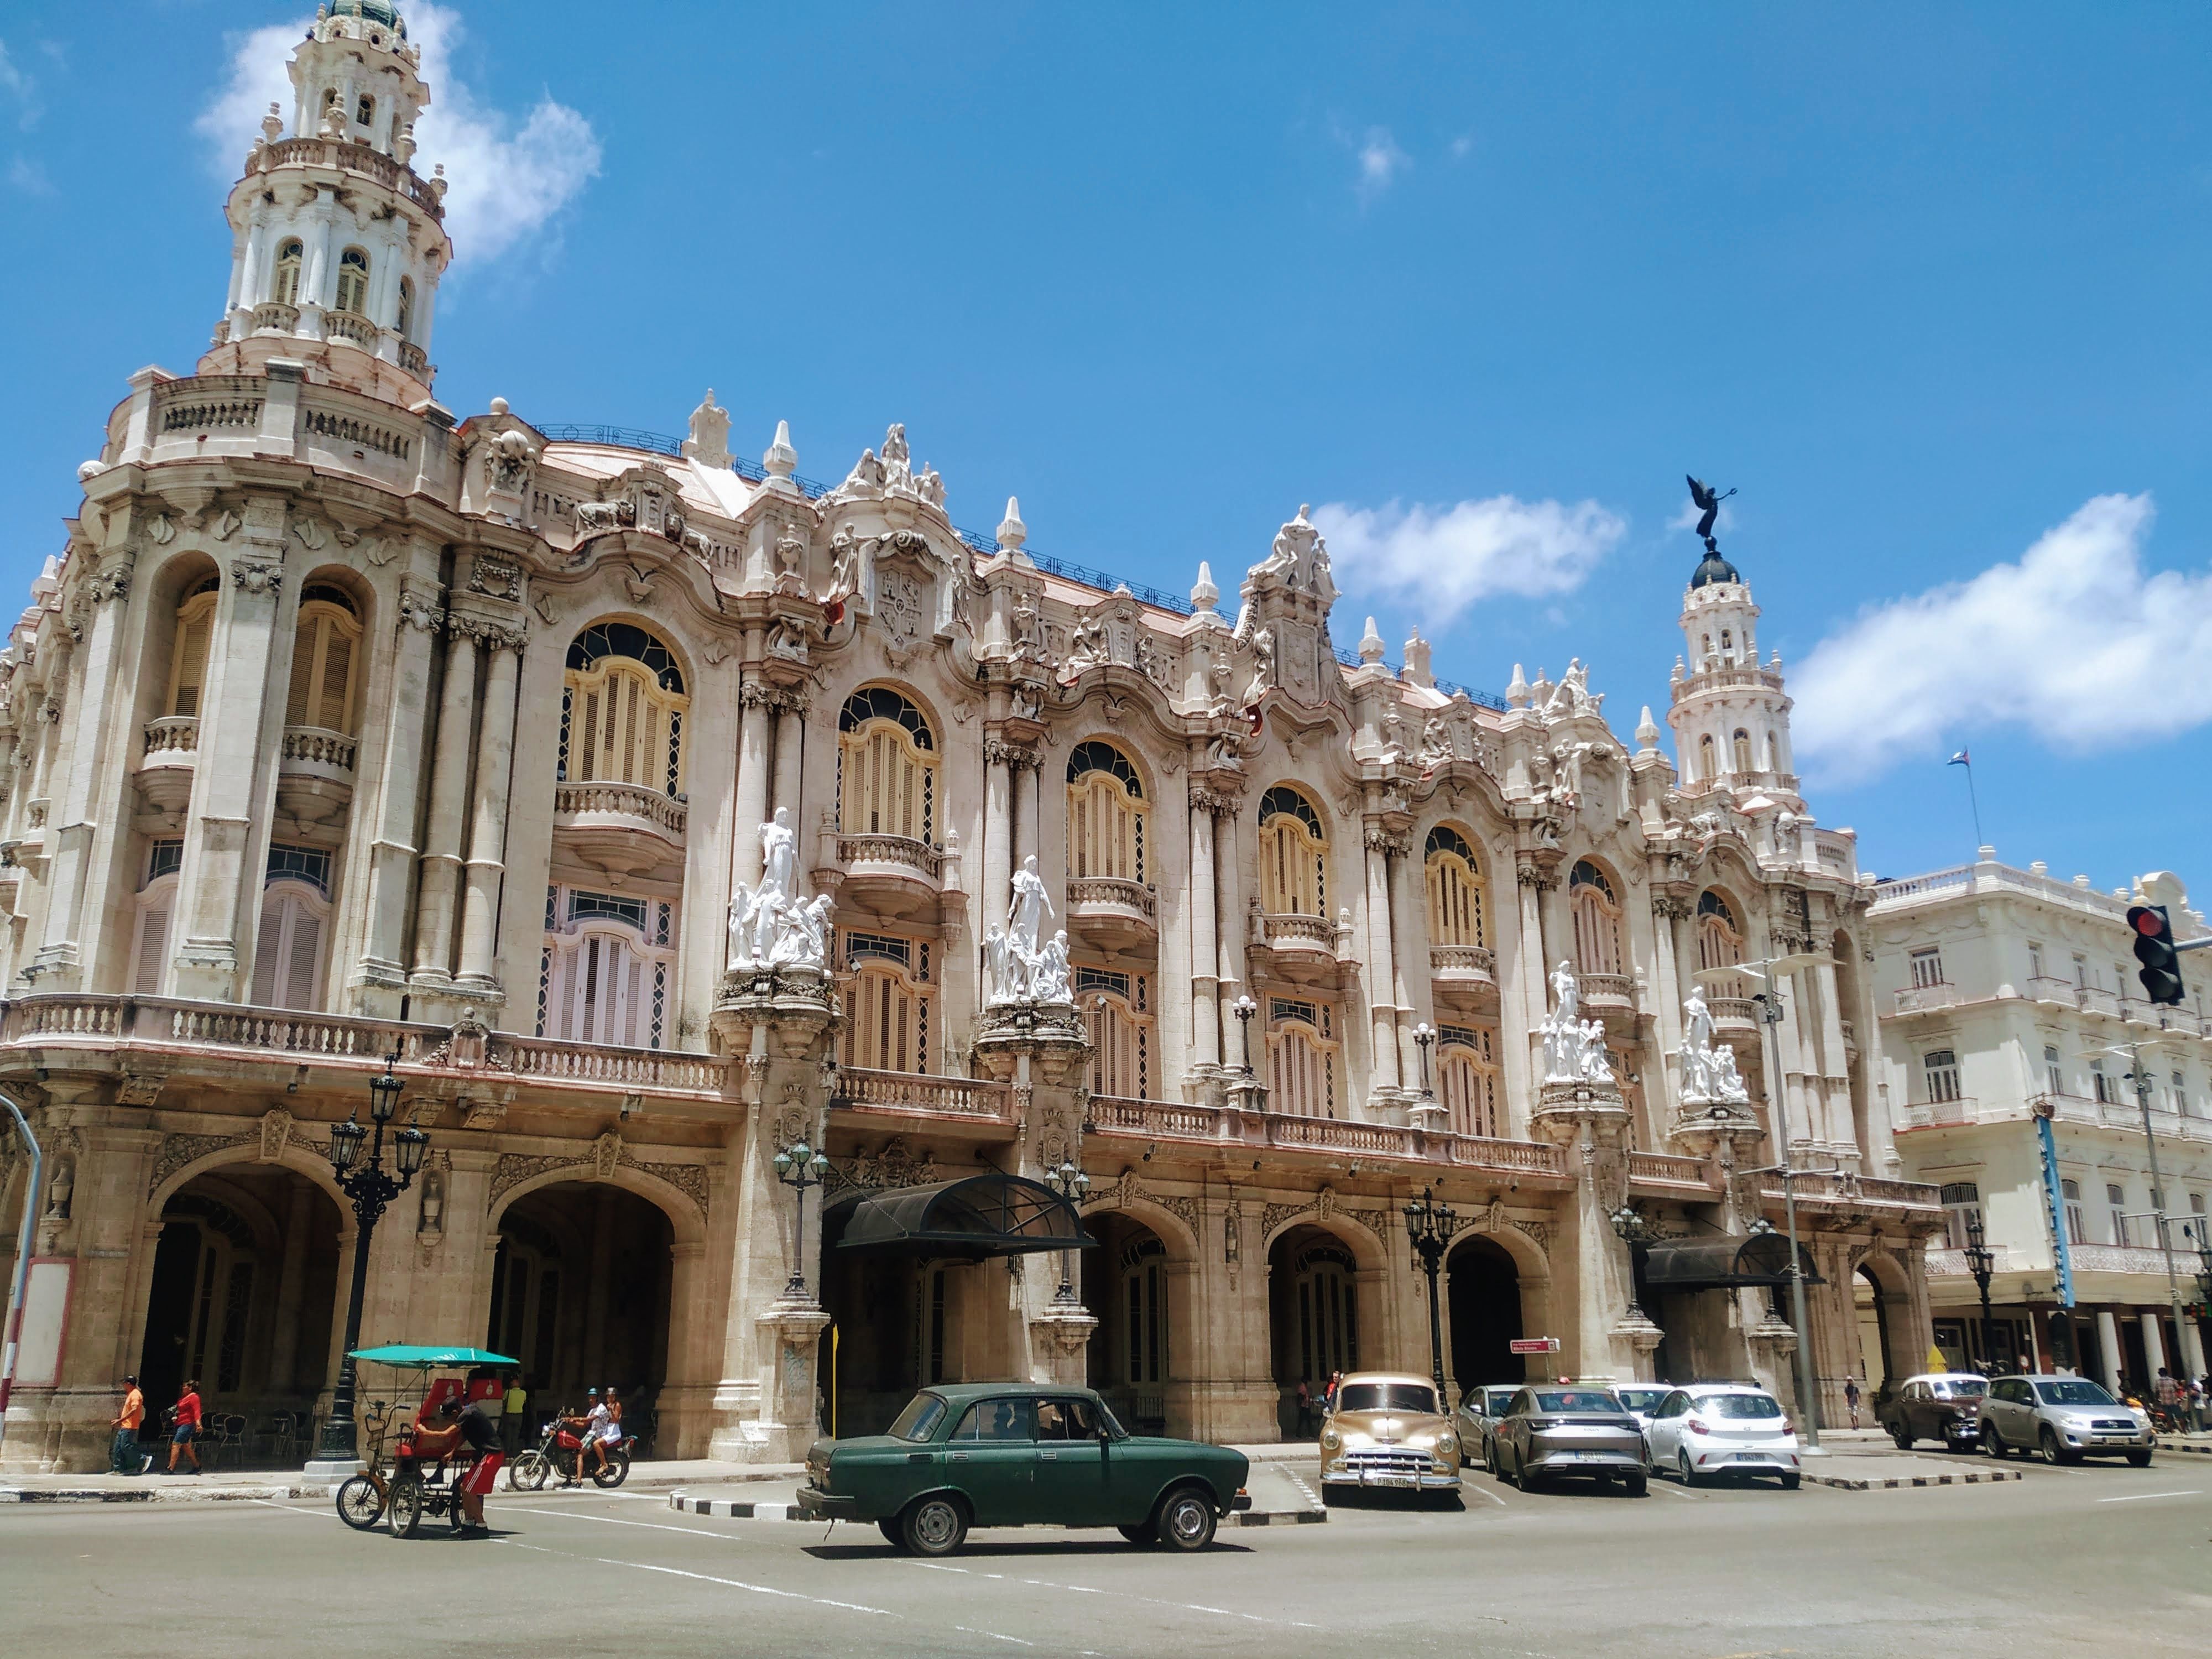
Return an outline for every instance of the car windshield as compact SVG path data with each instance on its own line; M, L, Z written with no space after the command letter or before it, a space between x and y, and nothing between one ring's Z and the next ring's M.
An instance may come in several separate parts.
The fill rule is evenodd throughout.
M1625 1388L1615 1390L1616 1396L1624 1406L1632 1411L1648 1413L1655 1409L1666 1395L1667 1390L1661 1389L1638 1389Z
M1382 1412L1435 1414L1437 1411L1436 1395L1430 1386L1408 1382L1346 1384L1340 1390L1337 1406L1339 1412L1360 1413Z
M947 1410L947 1403L941 1396L921 1392L912 1398L889 1430L890 1436L916 1443L927 1441Z
M1536 1407L1539 1411L1594 1413L1619 1416L1621 1408L1613 1395L1602 1390L1587 1389L1583 1390L1546 1390L1534 1395Z
M1932 1385L1935 1395L1940 1398L1980 1398L1988 1391L1986 1380L1978 1377L1945 1380Z
M1774 1419L1783 1415L1779 1404L1771 1397L1762 1394L1729 1394L1708 1396L1698 1401L1698 1409L1722 1418L1752 1419Z
M2093 1382L2081 1379L2071 1379L2059 1382L2039 1382L2034 1385L2038 1395L2044 1403L2053 1405L2112 1406L2118 1403L2105 1389Z

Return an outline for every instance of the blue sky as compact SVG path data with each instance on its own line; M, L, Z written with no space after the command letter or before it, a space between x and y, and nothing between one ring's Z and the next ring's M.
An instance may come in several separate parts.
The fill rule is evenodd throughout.
M1662 714L1680 591L1698 550L1681 521L1686 470L1735 487L1722 544L1752 581L1799 699L1800 765L1820 822L1857 828L1866 866L1899 874L1966 857L1974 841L1954 749L1972 746L1986 832L2004 858L2112 884L2163 865L2212 887L2202 826L2212 807L2212 472L2207 465L2212 233L2212 13L2195 4L2077 6L596 6L478 3L409 13L440 58L438 153L473 200L454 224L462 261L438 304L439 395L464 414L502 394L524 417L676 430L710 384L753 453L788 418L805 473L836 477L896 418L946 479L955 520L988 531L1018 492L1035 548L1181 590L1206 557L1225 590L1301 501L1334 510L1342 645L1372 610L1393 649L1420 618L1443 675L1488 688L1581 655L1624 737L1646 701ZM251 134L225 136L249 32L305 19L309 6L12 4L0 22L0 181L12 395L0 411L1 574L20 592L78 500L73 472L141 363L188 372L222 307L229 249L219 203Z

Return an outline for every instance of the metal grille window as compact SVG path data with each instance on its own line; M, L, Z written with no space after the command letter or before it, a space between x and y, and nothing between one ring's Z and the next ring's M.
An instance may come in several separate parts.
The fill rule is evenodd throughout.
M571 924L592 918L603 917L623 921L642 932L645 927L646 903L644 900L580 890L570 890L568 915Z
M1095 739L1078 744L1068 763L1068 874L1073 878L1105 878L1141 882L1145 879L1145 823L1146 811L1141 781L1130 761L1114 745Z
M1928 1100L1931 1103L1946 1103L1957 1101L1961 1097L1959 1068L1954 1051L1947 1048L1927 1051L1923 1057L1923 1066Z
M291 879L308 884L326 896L329 891L331 855L325 850L291 844L272 843L269 850L264 882Z
M556 889L549 904L556 914L565 914L565 925L549 931L540 965L537 1034L541 1036L586 1043L658 1049L667 1043L675 945L672 907L659 902L573 889Z
M1152 1022L1126 992L1113 994L1102 991L1090 997L1085 1012L1092 1047L1090 1087L1095 1096L1139 1099L1152 1099ZM1146 976L1137 975L1139 986ZM1130 975L1116 975L1127 981Z
M1498 1103L1498 1078L1492 1034L1487 1028L1440 1027L1437 1055L1438 1097L1449 1113L1452 1129L1461 1134L1493 1138L1501 1134Z
M1578 860L1571 869L1569 886L1577 968L1583 973L1620 976L1624 972L1620 933L1621 908L1609 877L1589 860Z
M632 623L605 623L585 629L570 646L566 665L556 775L558 781L624 782L659 789L674 798L682 790L682 725L688 703L684 677L666 644Z
M1319 1382L1336 1372L1358 1370L1358 1356L1355 1261L1340 1245L1316 1244L1300 1251L1292 1261L1293 1296L1297 1317L1299 1376Z
M1268 1045L1272 1110L1310 1117L1335 1117L1335 1051L1333 1010L1325 1005L1273 998Z
M840 710L837 784L838 819L842 833L891 835L928 842L933 840L934 780L937 761L933 733L921 711L908 699L888 687L877 686L856 691Z

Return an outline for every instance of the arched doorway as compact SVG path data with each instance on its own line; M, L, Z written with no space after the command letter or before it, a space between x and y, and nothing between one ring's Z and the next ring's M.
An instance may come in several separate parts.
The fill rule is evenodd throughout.
M1525 1375L1525 1363L1509 1346L1523 1335L1519 1269L1510 1253L1494 1240L1478 1235L1462 1238L1447 1258L1451 1377L1460 1393L1480 1384L1521 1382Z
M538 1188L514 1200L499 1216L485 1346L520 1359L534 1403L548 1411L580 1402L587 1388L618 1388L625 1404L625 1427L639 1436L641 1453L653 1454L658 1395L666 1377L672 1304L673 1229L665 1212L646 1198L609 1182L568 1181Z
M892 1422L919 1385L959 1379L958 1306L966 1274L963 1263L924 1260L905 1255L844 1251L840 1248L853 1212L866 1192L848 1190L846 1196L830 1204L824 1212L819 1273L823 1305L832 1318L818 1356L824 1398L832 1401L836 1434L846 1437L880 1433Z
M1888 1310L1877 1279L1863 1263L1853 1274L1852 1283L1859 1335L1861 1383L1863 1391L1870 1397L1880 1394L1887 1380L1887 1357L1889 1352Z
M185 1380L198 1380L211 1435L218 1447L234 1441L240 1449L219 1454L226 1463L296 1462L307 1444L317 1396L325 1385L338 1286L341 1214L337 1203L313 1181L278 1164L224 1164L185 1182L162 1203L137 1373L149 1406L145 1434L159 1435L161 1409L177 1398Z
M1279 1422L1286 1438L1300 1437L1296 1396L1302 1381L1317 1401L1332 1372L1358 1370L1364 1349L1363 1320L1372 1320L1380 1310L1369 1308L1360 1283L1361 1269L1352 1246L1343 1237L1322 1227L1308 1224L1292 1226L1276 1240L1269 1252L1269 1302L1273 1375L1277 1387Z
M1167 1243L1151 1228L1127 1215L1103 1211L1085 1218L1086 1229L1102 1242L1099 1249L1079 1252L1082 1301L1100 1322L1089 1345L1087 1381L1103 1396L1123 1423L1138 1433L1166 1433L1169 1417L1167 1385L1171 1375L1171 1281Z

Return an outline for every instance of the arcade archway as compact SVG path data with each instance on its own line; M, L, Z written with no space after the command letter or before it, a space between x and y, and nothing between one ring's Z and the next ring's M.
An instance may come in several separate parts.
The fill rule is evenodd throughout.
M1106 1400L1122 1423L1138 1433L1167 1433L1170 1411L1168 1384L1181 1355L1175 1354L1173 1303L1180 1287L1173 1282L1168 1244L1153 1229L1127 1215L1102 1211L1085 1218L1086 1229L1100 1240L1101 1248L1080 1254L1081 1299L1099 1322L1089 1345L1087 1380Z
M1446 1261L1450 1377L1459 1393L1482 1384L1520 1382L1525 1376L1525 1362L1510 1350L1510 1343L1524 1335L1520 1271L1511 1255L1494 1240L1476 1234L1458 1241Z

